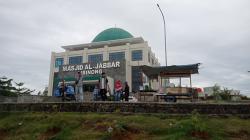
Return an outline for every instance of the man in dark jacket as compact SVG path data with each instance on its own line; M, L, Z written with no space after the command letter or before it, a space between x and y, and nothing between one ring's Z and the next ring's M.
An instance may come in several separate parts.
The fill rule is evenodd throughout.
M62 101L65 101L66 96L67 86L65 84L65 80L63 80L60 84L59 88L59 92L62 98Z
M129 87L127 82L125 82L125 86L124 91L125 95L124 93L125 99L125 101L129 101Z

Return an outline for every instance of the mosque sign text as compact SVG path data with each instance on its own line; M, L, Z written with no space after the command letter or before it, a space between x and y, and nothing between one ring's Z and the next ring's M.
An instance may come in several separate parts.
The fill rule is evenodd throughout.
M99 74L101 74L102 73L104 69L108 69L119 68L121 67L121 62L119 61L115 61L109 62L103 61L105 62L93 63L86 63L74 65L63 65L60 67L60 71L63 72L75 72L82 71L80 72L84 75Z

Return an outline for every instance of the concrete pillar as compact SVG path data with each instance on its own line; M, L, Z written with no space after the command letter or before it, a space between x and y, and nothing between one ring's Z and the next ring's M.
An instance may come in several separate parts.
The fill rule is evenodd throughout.
M108 45L105 45L103 49L103 61L108 61L109 59L108 49Z
M88 54L88 48L84 48L83 55L82 53L83 57L83 63L88 63L88 57L87 52Z
M125 52L126 66L126 81L127 81L130 88L130 93L132 90L132 69L130 61L131 62L130 44L131 43L126 43Z
M126 47L125 52L125 58L128 62L128 64L131 60L130 46L130 43L126 43L125 49ZM129 65L130 65L130 64L129 63Z
M64 65L69 64L69 51L66 50L66 51L63 57L64 57Z
M50 69L50 73L49 76L50 74L49 79L48 92L48 96L52 96L53 88L54 77L55 65L55 52L52 52L51 55Z
M127 60L126 62L126 81L127 81L130 88L130 93L132 90L132 69L131 64L130 66Z
M147 47L145 47L142 49L143 53L143 55L142 53L143 57L142 61L143 61L141 65L147 65L148 63L148 58L147 60L148 56L148 51Z

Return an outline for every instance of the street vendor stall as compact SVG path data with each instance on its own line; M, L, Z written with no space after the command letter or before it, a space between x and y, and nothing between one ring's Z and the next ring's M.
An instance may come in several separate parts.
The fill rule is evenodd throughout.
M178 98L179 99L187 99L193 101L193 99L199 98L198 97L195 87L194 89L192 86L192 74L198 74L198 71L200 63L196 63L198 64L185 65L181 65L165 66L154 67L146 66L141 66L141 69L144 74L152 81L153 79L157 79L159 86L159 90L158 88L157 93L154 94L155 98L155 101L159 101L159 99L163 99L166 101L171 101L176 102ZM188 78L189 80L189 86L182 86L182 80ZM172 79L178 79L179 81L178 85L176 85L172 83L171 82Z

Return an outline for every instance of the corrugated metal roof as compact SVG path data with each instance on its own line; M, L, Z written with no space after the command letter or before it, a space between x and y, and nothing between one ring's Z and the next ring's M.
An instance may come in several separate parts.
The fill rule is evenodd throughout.
M183 65L179 65L165 66L152 67L148 66L145 65L140 67L143 73L148 76L151 77L157 77L159 75L169 77L181 77L188 76L192 74L196 74L199 73L198 71L200 63L196 63L196 64Z

